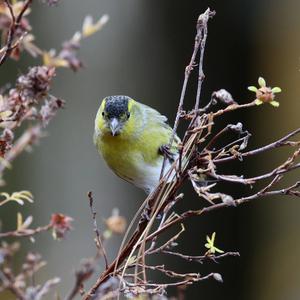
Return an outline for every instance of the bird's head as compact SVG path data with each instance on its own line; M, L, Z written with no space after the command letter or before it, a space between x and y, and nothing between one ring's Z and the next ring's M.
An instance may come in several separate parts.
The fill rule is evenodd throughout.
M115 96L109 96L104 98L100 107L98 114L98 118L102 120L98 120L102 126L101 130L105 132L109 132L112 136L116 136L120 134L129 120L130 119L132 103L134 100L127 96L119 95Z

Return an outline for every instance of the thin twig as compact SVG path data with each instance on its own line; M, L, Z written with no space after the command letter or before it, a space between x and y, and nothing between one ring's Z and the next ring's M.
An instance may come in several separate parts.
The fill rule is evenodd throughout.
M230 205L230 206L226 203L220 203L209 206L199 210L193 210L187 211L182 214L175 219L166 224L161 228L151 234L147 237L147 241L152 240L156 236L160 234L175 224L181 223L186 219L194 216L198 216L203 215L209 212L229 207L234 207L248 202L256 199L270 196L281 195L292 195L300 197L300 192L295 191L300 185L300 180L293 185L287 188L272 191L264 192L259 192L246 197L242 197L234 200L235 205Z
M31 145L35 142L41 137L42 137L42 129L41 125L37 125L33 127L26 130L25 131L19 138L15 143L13 147L5 154L4 163L0 161L0 174L2 173L7 166L9 164L19 156L27 147Z
M297 129L291 132L285 136L278 140L274 142L250 151L242 153L240 153L241 157L246 157L259 154L282 146L291 146L285 141L287 141L292 137L300 133L300 128L297 128ZM215 159L212 161L215 163L220 163L234 160L237 158L233 156L230 156L230 157Z
M198 71L199 69L198 76L198 83L195 103L194 110L197 111L199 107L200 101L201 92L202 88L202 84L204 80L205 76L203 70L203 63L205 47L208 32L208 28L207 24L210 17L211 18L215 15L215 11L212 11L208 8L205 13L200 15L197 22L197 30L199 33L198 38L199 36L200 48L199 62Z
M20 25L21 20L25 12L31 4L33 0L27 0L24 4L18 16L17 17L15 16L11 5L10 0L5 0L5 2L10 12L11 18L11 25L9 30L8 33L6 44L4 47L5 51L0 58L0 66L4 63L11 53L14 48L13 46L13 42L15 37L15 34Z
M26 228L28 229L17 230L13 231L5 232L0 233L0 238L11 237L28 237L33 236L40 233L48 231L54 226L50 223L50 224L44 226L38 227L34 229Z
M3 277L5 281L5 286L16 296L18 300L26 300L27 298L25 294L22 289L17 286L16 287L14 275L6 268L4 268L0 271L2 275L3 274L2 278Z
M213 254L207 255L196 256L190 255L185 255L181 253L177 252L170 251L166 250L163 250L162 253L172 255L177 256L188 261L192 262L196 262L203 263L203 261L207 260L211 260L215 262L220 259L223 258L230 256L240 256L240 253L238 252L225 252L224 254L216 255L211 255Z
M176 116L169 144L169 148L171 149L176 133L178 126L183 107L184 100L189 79L191 73L194 68L197 54L201 44L201 50L202 52L200 56L200 63L204 64L203 63L203 58L205 43L202 42L202 33L203 29L207 34L207 28L205 29L203 28L207 26L208 19L214 15L214 12L211 12L209 8L203 13L199 16L198 21L196 26L197 32L195 38L194 47L192 55L190 61L188 65L185 69L185 72L183 84ZM166 160L166 156L164 154L164 158L162 166L161 175L160 177L162 177L164 173L165 164ZM200 98L201 84L199 90L199 96ZM200 81L203 79L202 76ZM206 41L206 35L205 38Z
M96 215L97 214L95 210L94 209L93 204L94 202L92 193L91 191L87 193L88 197L89 203L91 214L92 214L93 224L93 229L96 235L96 246L100 253L102 253L104 258L106 270L108 267L108 261L105 248L104 247L101 238L100 233L97 226Z

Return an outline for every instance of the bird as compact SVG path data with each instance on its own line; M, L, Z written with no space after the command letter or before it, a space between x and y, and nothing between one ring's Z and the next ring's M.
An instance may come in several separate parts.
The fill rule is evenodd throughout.
M93 139L98 151L108 166L116 175L139 188L143 189L147 194L151 193L158 185L165 155L165 161L164 174L167 172L171 165L178 156L178 146L180 143L180 139L175 133L171 147L169 147L172 134L172 129L167 123L167 118L151 107L136 101L129 96L119 95L105 97L102 101L95 118L95 126Z

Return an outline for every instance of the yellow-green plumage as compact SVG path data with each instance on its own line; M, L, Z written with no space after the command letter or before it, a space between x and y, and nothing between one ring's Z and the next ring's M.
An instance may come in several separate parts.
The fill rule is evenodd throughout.
M161 146L169 144L172 131L172 129L165 123L167 119L157 111L130 98L125 96L112 96L104 99L98 111L95 121L95 126L94 141L98 150L110 168L120 177L149 192L155 188L159 180L160 173L163 160L163 156L160 151ZM120 128L117 134L113 135L110 126L111 119L115 117L120 121ZM177 151L177 144L179 140L177 137L172 150L175 159ZM128 100L122 108L119 99ZM168 170L169 161L165 169ZM108 98L110 101L108 106L108 103ZM108 110L106 113L106 105ZM127 119L126 115L130 115Z

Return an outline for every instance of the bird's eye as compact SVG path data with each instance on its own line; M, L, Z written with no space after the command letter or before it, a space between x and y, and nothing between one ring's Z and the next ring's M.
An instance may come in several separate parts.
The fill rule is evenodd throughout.
M127 118L128 120L130 116L130 112L127 112Z
M103 118L105 115L105 113L103 111L102 114Z

